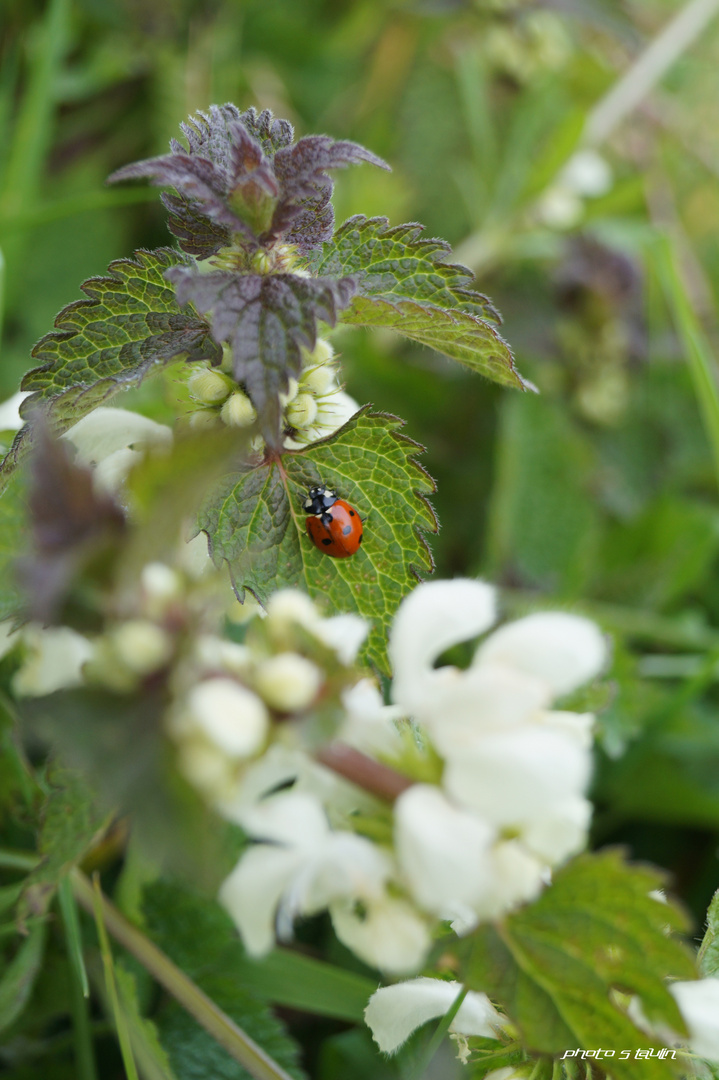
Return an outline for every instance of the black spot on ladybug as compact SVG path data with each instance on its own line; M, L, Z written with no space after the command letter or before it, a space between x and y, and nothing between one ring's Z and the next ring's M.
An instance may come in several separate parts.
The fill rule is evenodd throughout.
M363 534L359 536L358 543L359 544L361 544L363 540Z
M332 542L331 538L324 538L323 540L322 538L322 543L327 546L331 544Z
M355 512L352 510L349 511L350 515L350 516L354 517L355 516Z
M351 534L353 530L351 525L346 525L348 526L344 527L342 531L343 535L349 535Z

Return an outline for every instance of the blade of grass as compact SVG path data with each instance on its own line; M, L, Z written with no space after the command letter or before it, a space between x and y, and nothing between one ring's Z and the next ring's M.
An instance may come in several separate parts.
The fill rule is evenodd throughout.
M69 878L65 877L59 885L58 894L59 904L63 922L67 949L70 962L71 1004L77 1072L78 1080L97 1080L95 1061L88 1006L89 987L84 960L78 911Z
M124 1014L120 1007L114 975L114 967L111 949L104 921L104 910L103 899L99 884L99 877L94 875L92 886L88 885L91 891L92 908L94 916L99 940L107 992L111 1005L127 1080L139 1080L131 1045L130 1037Z
M103 927L125 948L140 961L149 973L257 1080L291 1080L290 1075L224 1013L200 988L139 930L128 921L122 914L99 890L95 890L84 874L75 868L70 873L75 897L79 904L93 914L99 910Z
M21 102L14 128L0 195L0 219L11 219L32 207L38 196L44 165L52 138L52 123L55 107L55 85L68 43L69 31L70 0L50 0L38 38L32 51L26 89ZM18 270L22 256L24 237L18 232L4 241L6 261L11 271L9 290L14 291L13 281L20 281Z
M718 484L719 480L719 393L716 364L711 347L694 309L684 281L675 246L667 235L659 234L653 249L653 265L658 274L690 372L702 419L711 450Z
M114 965L112 961L112 951L105 926L104 897L100 891L98 875L94 875L92 887L88 884L92 894L93 911L100 949L100 955L103 959L103 969L105 973L105 982L120 1045L120 1050L127 1080L139 1080L130 1036L118 996L118 988L114 979Z
M468 988L462 987L449 1008L439 1022L420 1060L414 1075L415 1080L420 1080L425 1074L436 1053L448 1032L450 1026L458 1012L468 992Z

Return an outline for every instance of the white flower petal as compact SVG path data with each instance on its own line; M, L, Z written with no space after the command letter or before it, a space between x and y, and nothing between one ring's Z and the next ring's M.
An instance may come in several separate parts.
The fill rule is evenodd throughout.
M585 846L592 812L592 805L585 798L575 797L554 805L546 811L539 810L523 824L521 834L523 843L537 856L553 866L579 851Z
M399 864L414 898L422 908L442 918L453 919L460 913L465 919L467 909L473 912L485 893L491 888L492 866L492 846L496 836L495 829L476 815L453 807L440 790L430 785L415 784L400 796L395 803L395 845Z
M395 675L393 686L393 700L411 710L424 704L428 678L434 675L433 664L440 654L451 646L470 639L485 631L494 623L496 616L495 590L485 583L466 579L422 583L401 603L391 630L389 644L389 656Z
M491 879L492 885L478 914L483 918L496 918L522 903L533 899L538 895L546 881L546 869L540 861L527 851L520 841L513 839L502 841L495 846Z
M671 983L668 988L674 997L687 1026L690 1037L690 1047L695 1054L710 1061L719 1062L719 978L706 978L690 981L682 981Z
M557 695L565 694L575 689L595 676L602 670L607 658L606 642L599 628L586 618L561 612L546 612L533 614L499 628L481 644L475 656L475 663L495 662L516 668L545 681Z
M83 682L82 671L83 665L92 657L94 650L92 643L82 635L66 627L46 628L31 624L23 629L22 634L29 652L22 666L15 674L12 683L14 692L20 696L41 696L52 693L57 690L79 685Z
M401 750L402 740L395 723L400 711L395 706L385 706L378 688L374 681L365 677L342 693L342 701L345 711L345 717L338 733L338 738L343 742L365 753L375 756L391 757Z
M295 438L285 438L284 445L290 449L297 449L331 435L342 426L359 410L360 406L352 397L342 390L337 390L317 399L317 414L312 424L298 431Z
M591 760L589 754L564 735L532 724L513 728L506 732L485 734L473 744L458 748L447 760L442 784L452 797L498 826L517 826L568 798L583 794L589 781Z
M257 839L266 840L295 847L305 852L312 850L327 841L330 832L325 813L318 799L307 793L289 791L272 796L248 808L236 818L249 834Z
M536 718L541 727L553 730L576 741L577 745L586 750L590 750L593 745L593 729L595 718L593 714L584 713L584 714L558 710L548 710L538 714Z
M93 476L93 486L96 492L111 495L117 495L121 490L132 468L142 460L144 455L141 451L128 448L121 448L110 454L99 462L94 469Z
M340 901L331 905L330 912L337 937L349 948L368 964L388 974L409 974L418 970L424 962L431 946L431 939L427 925L410 904L403 900L386 897L376 902L370 901L364 904L361 912L351 901Z
M409 1038L412 1033L428 1021L445 1015L462 990L461 984L427 977L414 979L378 989L370 998L364 1014L366 1022L381 1052L389 1054L394 1052ZM469 1036L495 1037L496 1029L502 1026L502 1019L484 994L469 991L450 1026L450 1031Z
M84 417L62 435L76 447L78 463L85 465L96 465L117 451L129 448L141 450L151 446L169 447L173 439L172 431L169 427L129 410L100 406Z
M536 720L550 700L550 694L546 683L501 664L487 664L461 671L451 668L443 668L437 671L432 694L428 695L428 708L419 710L420 718L440 753L451 756L457 747L494 730L498 731Z
M219 900L227 910L240 931L246 950L253 956L262 956L271 950L275 941L274 927L276 911L283 893L302 861L302 855L295 850L267 845L257 845L245 853L235 869L223 883L219 892Z
M20 631L13 628L13 619L8 619L0 623L0 659L10 652L21 639Z
M17 391L12 397L0 403L0 431L17 431L22 427L25 421L21 417L19 411L20 406L25 399L30 396L30 392Z
M361 646L367 635L370 625L356 614L347 613L316 621L311 633L336 653L343 664L349 665L354 661Z
M296 913L313 914L322 910L335 900L350 898L367 900L380 899L384 891L383 887L392 869L390 857L371 841L350 832L333 832L327 838L325 843L307 863L294 880L287 894L287 909L293 917Z

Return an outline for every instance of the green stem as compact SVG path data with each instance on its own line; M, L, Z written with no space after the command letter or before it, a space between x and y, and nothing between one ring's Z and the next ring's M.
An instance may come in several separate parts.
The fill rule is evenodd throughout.
M122 914L99 890L95 902L95 891L85 875L76 868L70 872L75 897L79 904L93 914L96 901L105 929L129 952L139 960L150 974L257 1080L291 1080L289 1074L243 1031L159 949L140 931L127 920Z
M441 1019L426 1049L420 1059L419 1067L414 1071L416 1080L424 1076L431 1062L444 1039L468 992L468 988L462 987L450 1007Z

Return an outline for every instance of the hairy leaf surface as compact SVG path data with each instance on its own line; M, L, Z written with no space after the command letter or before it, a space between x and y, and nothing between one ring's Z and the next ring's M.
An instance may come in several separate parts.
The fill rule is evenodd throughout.
M639 996L644 1013L654 1023L663 1024L680 1034L686 1029L664 977L692 979L696 973L689 951L666 931L687 929L683 914L674 906L650 897L650 892L664 884L661 874L651 868L627 865L617 851L608 851L580 856L556 874L554 882L537 901L505 919L497 928L483 927L473 937L466 974L470 987L484 991L504 1006L531 1050L554 1055L573 1048L632 1050L632 1058L612 1058L610 1071L619 1080L667 1080L674 1075L671 1063L658 1058L634 1059L633 1050L664 1045L636 1028L612 994Z
M488 299L472 288L472 274L466 268L443 261L451 249L443 240L421 238L421 226L414 223L390 227L386 219L355 216L344 223L312 264L314 272L320 274L355 274L359 282L357 295L340 317L343 323L360 326L388 328L459 361L496 382L522 389L532 388L517 371L510 348L493 325L499 318Z
M184 353L189 360L218 359L221 352L211 337L208 324L195 314L179 306L174 289L163 276L167 269L188 262L183 255L162 247L153 252L137 251L134 259L121 259L110 264L109 276L88 279L81 287L88 299L74 302L60 312L55 321L56 330L49 333L34 347L33 356L41 364L27 373L22 382L22 389L35 392L23 402L22 413L26 417L38 403L50 404L55 428L64 430L118 391L135 386L161 366Z
M161 881L146 886L143 892L142 911L153 940L166 952L172 952L176 962L188 972L211 971L216 975L232 976L247 990L275 1004L352 1022L361 1022L367 1001L377 987L372 979L288 949L275 948L267 957L256 959L247 955L229 915L217 902L193 892L177 883Z
M41 862L26 878L21 909L23 913L39 913L44 911L62 876L83 857L101 832L107 821L107 812L98 811L89 788L78 773L55 766L50 775L51 789L42 811L38 845Z
M148 931L155 942L180 967L252 1038L276 1061L298 1080L305 1075L299 1066L297 1049L269 1008L265 999L248 988L241 965L237 969L231 959L242 959L242 952L229 919L214 901L205 901L188 893L178 886L158 883L145 889L143 909ZM180 1007L169 1001L153 1018L177 1080L203 1080L210 1076L217 1080L250 1080L247 1071Z
M217 566L226 561L238 593L248 589L263 602L276 589L289 586L300 587L317 599L326 599L335 611L356 611L372 623L365 656L383 670L387 669L385 649L390 621L402 597L415 585L418 575L431 572L433 565L423 532L436 530L436 519L426 496L434 490L434 484L415 459L421 447L399 432L403 422L393 416L372 413L367 406L334 435L303 450L284 454L281 460L229 475L219 484L200 516L200 526L208 533ZM321 483L329 485L358 511L364 522L364 545L349 559L333 559L317 550L306 535L303 502L308 488Z

